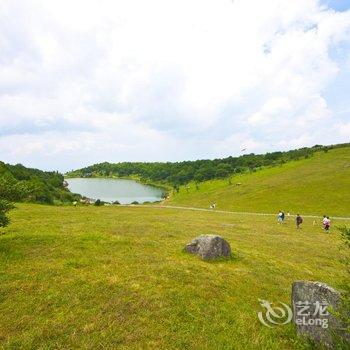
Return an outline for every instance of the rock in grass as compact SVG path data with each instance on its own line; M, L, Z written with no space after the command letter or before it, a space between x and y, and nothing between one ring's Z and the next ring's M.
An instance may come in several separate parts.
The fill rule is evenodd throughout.
M216 235L201 235L193 240L185 246L185 251L192 254L196 254L204 260L209 260L221 257L229 258L231 255L231 249L229 243L224 239L220 236Z
M304 281L295 281L292 286L292 298L293 318L298 334L310 338L317 343L322 344L329 348L334 348L334 333L341 339L339 340L346 342L350 341L339 319L334 315L334 311L338 309L341 301L341 296L339 292L326 284L318 282Z

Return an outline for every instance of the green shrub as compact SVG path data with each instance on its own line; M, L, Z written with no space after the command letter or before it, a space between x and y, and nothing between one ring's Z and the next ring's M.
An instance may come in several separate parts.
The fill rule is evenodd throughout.
M14 205L11 203L5 200L0 199L0 227L5 227L8 225L10 221L7 215L7 214L10 210L14 208Z

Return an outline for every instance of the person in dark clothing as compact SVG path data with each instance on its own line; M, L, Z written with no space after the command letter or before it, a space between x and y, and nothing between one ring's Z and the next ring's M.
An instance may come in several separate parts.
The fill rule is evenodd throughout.
M281 215L282 221L283 224L285 219L285 214L282 210L282 217Z
M299 215L301 214L297 214L296 219L296 223L297 229L298 229L302 228L300 227L303 222L303 220L301 216Z

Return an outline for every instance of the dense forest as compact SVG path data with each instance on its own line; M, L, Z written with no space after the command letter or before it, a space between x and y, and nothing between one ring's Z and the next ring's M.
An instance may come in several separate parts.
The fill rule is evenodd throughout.
M177 162L154 162L150 163L142 162L133 162L111 163L106 162L90 166L67 173L68 177L134 177L146 182L161 183L176 186L182 185L193 181L198 182L218 178L226 178L240 173L249 172L253 172L264 167L280 165L288 161L311 157L315 151L322 151L326 152L332 148L350 146L350 144L342 144L340 145L327 146L317 145L310 148L304 148L283 152L276 152L256 155L252 153L236 157L231 156L223 159L187 161Z
M64 179L62 174L55 172L47 172L36 169L27 168L20 164L15 165L11 165L0 162L0 200L5 200L13 202L27 201L40 203L53 204L56 202L66 202L74 200L78 196L73 194L66 189L63 184Z

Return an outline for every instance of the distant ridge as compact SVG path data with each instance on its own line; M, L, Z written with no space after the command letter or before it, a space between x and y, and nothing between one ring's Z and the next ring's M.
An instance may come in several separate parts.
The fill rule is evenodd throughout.
M68 172L67 177L122 177L136 178L144 182L150 182L166 184L176 187L192 182L200 182L215 179L223 179L234 175L246 173L251 173L264 168L274 166L278 166L288 162L312 157L314 153L320 151L327 152L332 149L350 147L350 143L325 146L319 145L281 152L275 152L263 154L257 154L251 153L236 157L231 156L226 158L210 160L206 159L193 161L171 162L130 162L112 163L104 162Z

